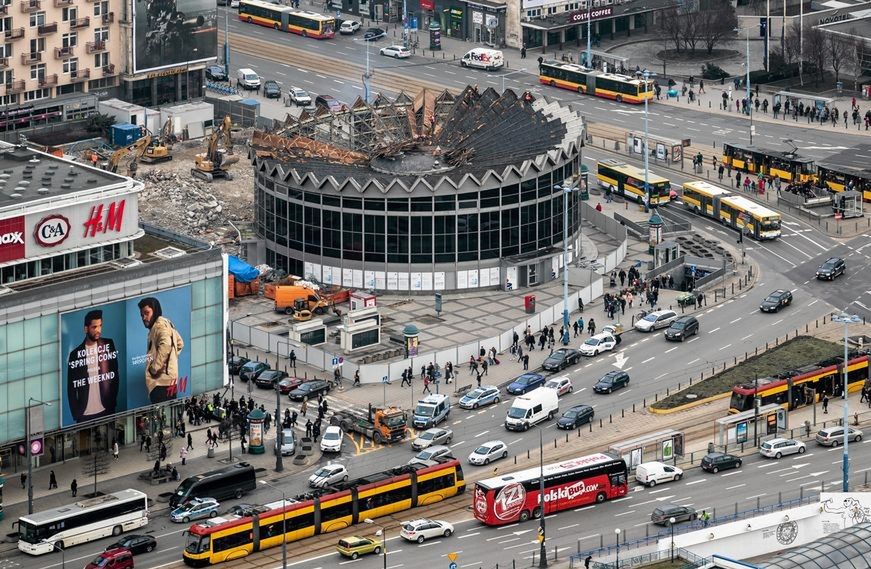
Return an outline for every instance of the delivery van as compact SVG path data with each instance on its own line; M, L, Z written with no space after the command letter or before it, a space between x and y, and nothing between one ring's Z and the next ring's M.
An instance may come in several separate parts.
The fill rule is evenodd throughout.
M648 487L654 487L657 483L666 482L677 481L681 479L683 475L683 470L675 466L656 461L638 464L636 467L635 474L636 481Z
M236 86L246 90L259 90L261 86L261 79L256 72L249 68L241 68L237 70L237 75Z
M283 312L287 314L293 314L297 299L304 299L307 303L307 308L316 314L323 314L329 309L329 302L325 300L313 289L301 286L279 286L275 288L274 309L277 312Z
M502 51L485 48L474 48L465 54L460 61L462 67L471 67L484 69L490 71L501 69L504 65L504 57Z
M517 431L525 431L542 421L552 419L559 411L558 395L555 389L535 389L515 399L508 411L505 422L505 426L508 430Z

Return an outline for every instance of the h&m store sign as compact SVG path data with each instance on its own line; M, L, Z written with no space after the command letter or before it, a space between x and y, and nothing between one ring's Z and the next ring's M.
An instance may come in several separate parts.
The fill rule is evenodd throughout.
M87 203L0 220L0 263L11 262L52 253L95 246L101 243L131 237L138 232L138 203L136 193L117 198Z

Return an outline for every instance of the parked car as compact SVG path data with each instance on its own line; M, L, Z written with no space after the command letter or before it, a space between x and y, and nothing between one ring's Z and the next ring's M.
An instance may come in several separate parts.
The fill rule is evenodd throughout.
M788 290L779 289L774 291L765 298L760 305L760 310L764 312L779 312L784 307L790 305L793 299L792 293Z
M273 80L267 80L263 85L263 93L266 98L273 98L280 99L281 95L281 87L277 81Z
M700 465L703 470L714 473L724 470L735 468L740 468L743 460L739 457L731 454L715 452L706 454L702 459Z
M380 28L373 28L375 27L366 29L363 37L364 41L374 41L383 38L387 35L385 30Z
M611 351L619 344L619 337L606 332L603 332L590 337L581 344L579 352L585 356L596 356L601 353L607 351Z
M651 515L651 520L654 524L661 525L669 525L670 519L674 519L675 523L687 521L693 521L697 519L698 515L694 507L688 506L684 506L673 504L669 505L664 505L656 508Z
M255 380L260 374L269 369L269 367L265 362L249 361L240 368L239 377L244 383L250 380Z
M608 371L593 387L593 390L597 393L610 393L615 390L628 386L630 379L629 375L626 371L619 370Z
M171 521L178 523L188 523L192 520L213 517L217 516L221 505L213 498L194 498L171 511L170 516Z
M247 358L236 355L238 356L233 356L228 359L228 371L230 375L239 375L241 370L244 365L251 361Z
M818 444L835 447L843 443L844 435L844 431L843 427L837 426L823 429L818 431L815 438ZM863 434L861 430L848 427L848 438L850 442L858 442L862 440Z
M699 331L699 323L696 317L689 315L684 315L673 321L665 331L665 336L666 340L670 340L683 341L687 338L693 335L697 335Z
M509 394L516 395L524 394L544 385L545 381L545 377L536 373L528 372L530 373L525 373L514 380L506 389Z
M282 429L282 441L280 449L282 456L291 456L295 454L295 436L292 428ZM276 448L278 448L278 436L275 441Z
M228 81L228 76L223 66L219 65L210 65L206 67L205 72L206 79L213 81L224 82Z
M303 377L289 376L290 377L285 377L278 382L278 387L281 394L286 395L304 383L310 380ZM314 381L314 378L310 379Z
M289 399L296 401L302 401L315 398L320 394L328 394L332 387L328 381L322 380L313 380L301 384L301 385L289 393Z
M435 464L435 458L452 457L452 451L448 446L442 445L434 445L418 452L412 459L408 461L408 464L418 463L429 464Z
M287 372L269 369L256 376L255 383L258 387L263 388L274 389L277 384L282 380L288 377Z
M331 463L320 468L309 477L309 486L315 488L323 488L330 485L348 480L348 470L343 464Z
M588 405L580 404L572 407L565 411L558 421L557 426L558 429L572 430L577 428L592 421L594 416L594 409Z
M464 409L477 409L478 407L495 403L499 403L500 399L500 392L498 387L486 385L471 390L459 400L459 406Z
M832 280L837 277L842 275L845 273L846 265L844 259L837 257L832 257L828 259L820 266L816 272L816 279Z
M445 521L435 520L431 520L422 518L417 520L402 522L401 527L400 536L408 541L422 543L427 539L441 537L448 537L453 533L454 529L453 525Z
M453 430L436 427L428 429L420 434L412 441L412 448L416 450L421 450L436 445L449 445L452 439Z
M778 459L785 455L796 454L803 454L806 450L806 446L803 442L793 439L779 438L775 438L762 443L759 448L759 452L762 456L771 457Z
M355 536L349 536L339 540L336 547L338 552L343 556L356 560L360 555L371 554L379 555L381 552L380 538L376 540L370 538Z
M227 511L226 515L230 516L249 517L265 512L270 509L266 506L243 503L244 504L239 504L232 507Z
M157 546L156 538L150 535L135 534L131 534L123 537L116 542L106 547L105 551L117 548L125 548L131 551L134 555L153 551Z
M508 456L507 446L502 440L491 440L483 443L472 451L468 458L469 463L473 465L486 465L493 461L505 458Z
M339 28L339 33L345 35L353 34L360 30L362 25L359 21L351 20L343 20Z
M348 108L345 104L330 95L318 95L315 99L315 106L318 108L323 108L331 112L340 112Z
M288 100L297 106L310 106L312 103L312 99L308 92L300 88L291 86L288 90Z
M671 310L658 310L649 313L635 323L635 329L642 332L648 332L663 328L669 327L672 322L677 319L677 314Z
M407 58L411 57L411 50L401 45L390 45L379 50L380 55L384 56L391 57L398 59Z
M570 348L560 348L551 353L544 361L542 365L544 370L557 372L571 365L577 364L580 359L580 351Z
M571 380L568 376L561 376L549 380L546 382L544 387L557 390L558 396L562 396L573 392L573 388Z
M332 452L339 453L341 452L343 439L344 434L340 426L334 425L329 425L322 435L320 443L321 452Z

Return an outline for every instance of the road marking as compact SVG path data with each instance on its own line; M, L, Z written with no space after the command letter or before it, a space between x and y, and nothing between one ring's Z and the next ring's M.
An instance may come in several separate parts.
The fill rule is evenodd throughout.
M458 536L457 539L462 539L474 536L480 534L480 532L473 532L475 533L470 533L462 536Z
M736 485L729 487L727 487L726 490L731 490L739 488L746 486L746 483L742 484Z
M636 510L630 510L628 511L627 511L615 514L615 517L620 517L622 516L631 514L636 512Z
M686 482L685 485L690 486L688 485L693 485L705 482L708 481L705 479L701 479L699 480L688 482Z
M775 326L784 321L781 319L771 324L771 326Z
M475 435L473 436L476 438L484 435L490 432L489 430L486 430L482 432Z
M743 317L738 317L730 322L730 324L734 324L741 320L742 318Z
M712 334L720 330L720 327L716 327L718 328L713 329L708 332L710 334Z
M747 339L748 339L754 335L751 333L746 336L741 338L742 342L743 341Z
M468 567L479 566L483 562L479 561L477 561L467 564L461 565L460 568L464 568Z
M578 512L588 510L596 507L594 506L596 505L592 505L588 506L579 508L573 510L574 512Z
M677 349L677 345L676 347L671 348L665 351L666 354L671 352Z
M502 548L505 550L507 550L519 547L525 546L528 544L524 542L524 543L512 545L513 546L509 546Z
M650 495L666 491L668 491L668 488L661 488L663 489L653 490L648 492L647 494Z
M731 342L730 344L728 344L719 348L719 351L721 351L728 348L732 346Z
M666 376L670 374L667 372L665 373L663 373L653 379L656 380L661 379L661 378Z
M513 527L515 527L519 525L519 523L513 523L515 524L511 524L503 526L497 528L497 532L498 531L506 529Z
M686 365L690 365L696 362L700 361L700 358L697 358L687 363Z
M450 445L450 448L454 448L465 443L467 441L462 441L455 443L452 445Z
M613 500L612 499L612 503L615 503L624 501L628 500L632 498L631 496L626 496L621 498Z
M558 530L559 531L560 531L576 527L580 525L579 523L575 523L577 524L572 524L570 525L557 528Z
M456 425L461 423L462 421L462 419L458 420L454 421L453 420L452 425Z
M641 362L643 364L644 364L653 360L654 358L655 360L655 356L653 357L651 357Z
M750 500L766 496L768 494L766 493L762 493L753 496L747 497L746 500Z
M740 474L743 472L740 470L735 470L735 471L721 475L721 477L726 477Z

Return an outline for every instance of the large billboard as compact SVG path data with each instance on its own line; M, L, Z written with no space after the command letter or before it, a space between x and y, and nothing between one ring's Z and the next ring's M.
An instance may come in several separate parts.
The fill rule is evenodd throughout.
M93 420L145 406L190 396L191 290L189 285L121 301L86 308L60 314L62 423L64 427Z
M138 73L216 59L217 55L217 6L215 0L134 0L133 34L134 38L133 63L134 73Z

